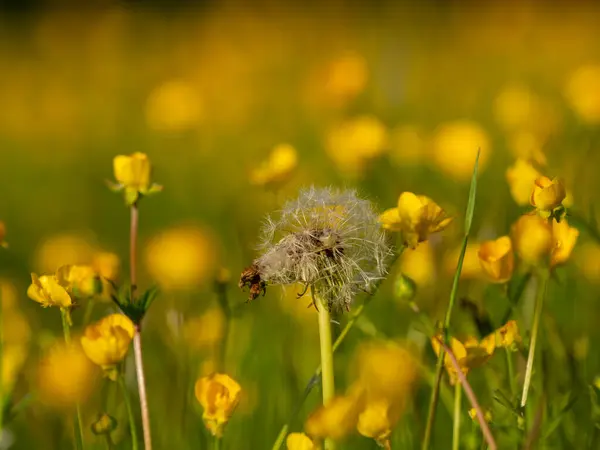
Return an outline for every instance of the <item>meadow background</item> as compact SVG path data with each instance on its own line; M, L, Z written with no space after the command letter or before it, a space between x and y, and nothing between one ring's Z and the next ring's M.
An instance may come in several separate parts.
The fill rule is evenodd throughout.
M477 320L485 314L498 327L508 304L480 274L476 242L508 233L511 225L528 207L514 202L505 172L519 158L533 162L543 173L564 178L581 234L568 264L558 269L547 293L540 357L548 400L546 424L560 416L560 423L545 440L545 449L586 448L600 420L593 406L595 377L600 376L600 311L600 243L594 222L600 181L600 7L593 2L249 2L10 2L2 6L0 21L0 219L6 224L8 248L0 252L3 300L19 318L3 323L4 335L26 342L27 358L15 375L12 398L28 401L10 423L0 445L16 449L71 449L69 416L53 400L52 379L39 376L39 359L53 342L62 338L58 311L41 308L25 296L31 272L50 273L63 264L81 263L116 269L106 252L120 256L120 280L127 280L129 216L122 199L108 190L104 181L112 179L112 158L118 154L147 153L153 163L153 179L164 186L164 192L143 201L140 208L140 286L160 285L161 291L144 324L145 361L154 444L157 449L204 449L209 442L193 392L195 378L212 370L217 356L224 352L224 369L242 385L242 399L225 432L224 449L269 449L319 362L316 314L304 300L275 287L250 305L236 284L241 270L253 261L262 218L307 185L352 187L383 209L395 206L399 193L409 191L430 196L456 219L449 228L414 251L405 251L365 313L367 321L354 327L335 356L337 389L344 391L355 348L375 335L413 341L421 350L423 362L433 371L435 357L413 311L396 294L394 281L401 271L417 283L416 303L435 321L443 317L455 268L475 153L482 148L471 248L467 253L452 330L458 334L475 333ZM129 448L125 412L120 398L106 389L99 370L89 381L89 396L83 407L87 449L105 447L88 429L108 396L108 411L120 421L114 437L119 448ZM431 386L424 375L392 439L392 448L419 448ZM498 417L498 439L515 431L500 425L508 414L492 397L505 361L501 358L469 376L484 407ZM276 183L262 183L255 171L279 144L293 145L298 157L293 170ZM434 433L434 448L449 448L453 422L441 403ZM224 276L223 268L231 275L226 295L233 315L225 319L217 298L214 279ZM464 408L463 448L479 448L479 431ZM533 284L523 294L521 333L527 337L535 289ZM300 432L304 418L321 402L315 388L291 428ZM375 442L355 433L342 448L376 448ZM115 309L110 302L98 300L91 317L100 318ZM83 308L74 312L75 335L82 332ZM133 361L127 360L127 378L136 393Z

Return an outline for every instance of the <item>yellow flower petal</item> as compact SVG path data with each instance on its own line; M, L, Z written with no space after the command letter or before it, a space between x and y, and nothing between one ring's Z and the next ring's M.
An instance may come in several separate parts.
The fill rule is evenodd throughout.
M241 393L241 388L239 384L226 374L215 373L198 379L195 386L195 394L197 399L204 409L203 418L205 424L207 428L214 436L221 437L225 426L229 420L239 402Z
M564 219L559 222L553 219L552 226L552 239L553 243L550 261L551 267L565 263L569 258L579 236L579 232L576 228L570 227L565 219Z
M286 439L286 446L287 450L317 450L316 446L313 442L306 434L302 433L290 433Z
M481 266L484 272L491 281L497 283L503 283L508 281L512 276L514 264L514 256L512 250L512 242L509 236L504 236L492 241L486 241L481 244L478 254Z

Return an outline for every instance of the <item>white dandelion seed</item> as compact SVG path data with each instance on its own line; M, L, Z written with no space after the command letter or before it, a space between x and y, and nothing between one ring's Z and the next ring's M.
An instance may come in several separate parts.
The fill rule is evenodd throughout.
M359 198L354 190L339 190L310 188L300 192L298 198L285 204L282 210L274 217L267 217L262 233L261 255L242 275L240 286L250 285L251 299L264 291L266 284L281 285L300 283L313 290L331 310L348 309L357 293L369 290L373 282L381 279L386 273L386 263L392 252L378 221L378 216L369 201Z

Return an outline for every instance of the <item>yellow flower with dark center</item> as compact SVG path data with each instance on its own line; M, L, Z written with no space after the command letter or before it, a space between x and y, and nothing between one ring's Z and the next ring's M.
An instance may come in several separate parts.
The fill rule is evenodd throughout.
M490 281L497 283L504 283L511 279L514 266L514 257L512 249L512 242L509 236L503 236L497 239L483 242L480 246L478 254L480 263L483 270Z
M552 249L550 257L550 266L553 267L564 263L568 260L577 241L580 232L575 227L570 227L565 219L558 222L554 219L552 222Z
M93 366L80 348L73 346L66 346L61 344L53 347L48 354L40 363L38 370L38 388L40 397L44 403L60 407L69 407L82 402L92 393L94 385L94 370Z
M552 249L552 228L548 221L536 215L526 214L519 218L512 228L512 242L517 254L526 262L530 264L539 264L544 262L548 257Z
M391 436L393 426L395 425L399 418L399 408L394 408L386 399L382 399L369 403L358 417L357 431L362 435L373 439L381 446L388 449L390 445L389 440Z
M77 298L89 298L101 292L102 288L102 284L98 274L94 270L91 266L83 265L67 265L59 268L56 273L56 277L59 283L71 294Z
M241 393L241 388L239 384L226 374L216 373L198 379L195 385L195 396L204 409L203 418L205 425L212 435L218 437L222 437L224 429L239 402Z
M518 158L512 166L507 169L506 173L506 177L512 197L518 205L523 206L529 204L530 202L534 184L536 180L540 177L540 173L538 171L531 163L524 159Z
M296 168L298 163L297 151L290 144L280 144L273 149L266 161L263 162L250 173L250 183L261 186L272 185L276 185L282 183L290 177L292 173Z
M27 295L33 300L39 303L44 307L55 306L62 308L68 308L72 305L72 301L71 297L67 291L59 282L56 276L52 275L45 275L38 277L35 273L31 273L32 282L27 291Z
M326 405L320 407L310 414L305 423L305 429L308 435L318 439L323 439L327 438L335 440L341 440L352 432L355 428L357 424L359 415L363 408L364 401L362 395L358 394L350 394L348 395L335 397Z
M116 372L112 369L126 357L134 332L134 326L131 320L122 314L112 314L93 324L87 326L81 340L81 344L85 353L90 360L104 369L106 374L113 380L117 376Z
M318 448L312 440L304 433L300 433L291 433L287 436L286 441L286 446L287 450L317 450Z
M566 191L562 181L556 178L552 179L544 176L540 176L535 180L530 199L530 203L539 211L544 212L549 216L549 213L560 206L566 197Z
M418 243L426 241L430 234L440 231L447 227L453 218L448 217L441 207L428 197L408 192L404 192L399 197L397 207L389 209L379 216L379 220L384 228L393 231L401 231L405 244L412 248L416 248Z
M143 195L147 195L161 190L160 186L151 183L151 164L146 154L138 152L128 155L118 155L113 160L113 164L114 176L118 183L114 190L124 190L126 204L133 205Z

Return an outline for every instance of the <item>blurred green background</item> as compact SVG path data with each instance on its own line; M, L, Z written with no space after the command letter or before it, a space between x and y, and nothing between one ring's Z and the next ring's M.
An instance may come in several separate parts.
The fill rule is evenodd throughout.
M121 280L127 280L128 212L121 198L108 190L113 156L139 151L150 155L154 180L164 186L164 193L142 201L140 215L141 286L157 283L163 288L147 319L144 331L150 410L156 449L206 449L207 438L192 389L196 376L209 370L220 337L219 319L202 316L219 310L212 282L221 267L232 275L228 298L235 315L230 325L225 368L242 385L244 396L226 431L225 449L269 449L319 361L315 313L276 287L250 305L236 285L240 271L253 261L262 218L306 185L354 187L382 209L394 206L402 190L429 195L456 218L452 227L418 250L404 255L365 314L383 335L417 341L430 368L435 358L410 309L393 297L393 280L400 269L418 282L417 302L436 320L443 315L455 265L470 174L477 147L483 151L473 240L477 241L509 233L510 224L528 208L514 203L505 173L518 157L533 162L544 174L563 177L571 194L573 209L590 222L600 186L600 7L594 2L271 2L105 2L13 2L4 5L0 21L0 218L6 224L9 249L0 253L2 283L11 287L31 331L29 355L16 381L15 399L36 393L38 358L53 340L61 338L58 311L42 309L25 296L30 272L50 273L63 263L92 263L101 251L115 253L122 259ZM547 448L583 448L593 426L588 386L600 372L598 352L600 259L599 245L583 230L569 265L558 271L549 294L545 359L552 369L548 375L550 418L566 394L577 393L578 402L547 442ZM70 449L67 415L35 398L8 426L14 449ZM498 322L507 306L481 278L472 252L459 295ZM429 384L421 382L408 413L395 432L391 448L418 448L425 421ZM252 183L252 175L276 145L288 143L297 151L297 167L274 186ZM343 391L351 354L366 334L354 328L335 358L339 392ZM489 377L493 368L472 375L483 405L494 407ZM100 376L83 412L88 428L105 396ZM452 430L448 414L440 407L434 448L445 448ZM458 334L474 332L472 307L457 312L454 328ZM300 431L303 419L320 402L315 389L292 428ZM356 435L343 448L377 448L375 443ZM124 409L117 398L110 407L126 432ZM108 302L96 305L92 317L100 318L113 308ZM102 448L102 442L89 433L88 448ZM75 328L81 332L82 310L74 312ZM134 387L132 360L127 372ZM117 448L129 448L124 437Z

